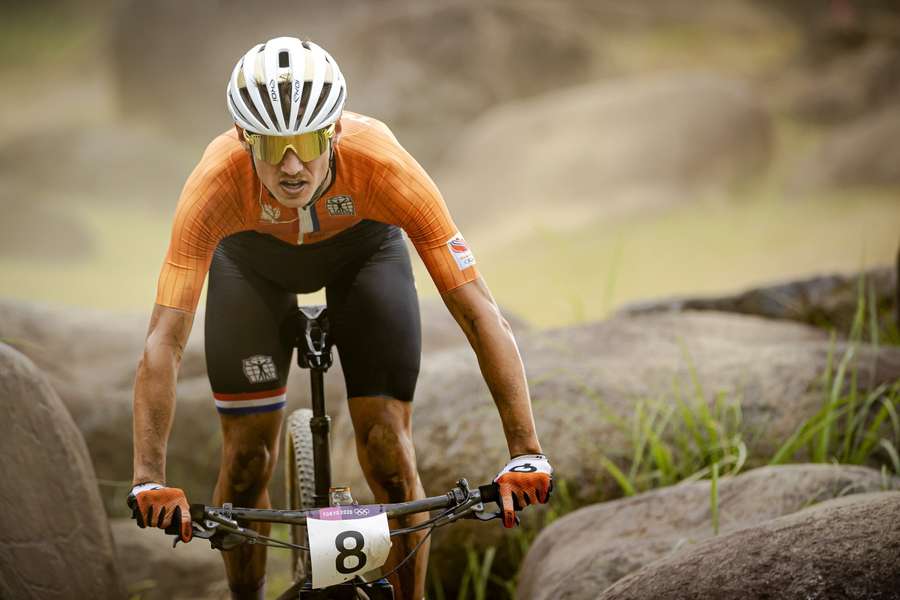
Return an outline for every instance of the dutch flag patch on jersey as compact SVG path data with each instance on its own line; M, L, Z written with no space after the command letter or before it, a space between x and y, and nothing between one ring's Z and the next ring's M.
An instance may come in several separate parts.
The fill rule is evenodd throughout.
M476 264L475 257L460 232L457 232L447 243L451 255L454 259L459 269L463 270Z

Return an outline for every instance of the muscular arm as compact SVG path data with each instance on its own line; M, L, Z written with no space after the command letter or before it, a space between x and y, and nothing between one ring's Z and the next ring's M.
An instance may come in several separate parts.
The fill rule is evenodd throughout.
M165 483L165 467L166 449L174 413L176 379L184 349L188 339L193 321L193 314L186 311L155 305L152 315L143 353L137 369L134 392L133 414L134 474L133 483L148 482Z
M464 332L477 356L481 371L497 406L511 456L522 454L533 454L542 452L536 433L524 368L511 329L499 310L483 280L479 278L442 294L444 302Z

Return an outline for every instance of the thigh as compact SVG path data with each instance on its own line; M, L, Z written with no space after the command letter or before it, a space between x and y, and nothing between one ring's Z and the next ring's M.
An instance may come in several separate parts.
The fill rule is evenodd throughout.
M421 346L421 330L419 309L408 251L400 231L395 229L373 253L364 260L352 266L336 281L326 288L329 317L343 368L348 397L384 396L405 401L412 401L419 369Z
M215 251L210 269L206 303L205 344L208 375L219 412L226 415L237 415L277 410L284 406L286 385L292 352L291 340L282 334L282 324L285 318L296 306L296 295L279 287L260 276L241 261L239 255L227 252L227 245L224 241Z

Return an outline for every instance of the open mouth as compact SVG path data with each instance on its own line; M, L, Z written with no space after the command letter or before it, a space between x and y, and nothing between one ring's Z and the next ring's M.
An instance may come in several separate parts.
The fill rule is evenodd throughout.
M281 180L280 185L284 190L291 194L296 194L302 191L307 185L305 181L301 181Z

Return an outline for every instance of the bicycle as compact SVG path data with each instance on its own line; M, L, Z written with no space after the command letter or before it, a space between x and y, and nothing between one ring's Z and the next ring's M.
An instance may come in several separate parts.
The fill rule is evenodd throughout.
M435 529L465 518L487 521L500 517L498 488L494 482L472 489L464 478L453 489L442 495L402 503L330 506L331 477L329 439L330 419L325 410L324 375L332 363L332 347L325 306L300 306L285 322L283 333L291 339L298 350L297 359L299 367L311 370L312 409L299 409L288 417L285 440L289 508L285 510L271 509L237 508L226 503L221 507L191 504L193 537L208 540L214 549L228 550L244 543L255 543L294 551L295 583L279 596L279 600L345 600L363 598L371 600L394 600L393 588L386 578L405 564L418 550ZM428 529L427 533L390 573L368 582L362 575L382 566L387 558L391 536L407 534ZM289 524L291 528L291 542L262 535L240 524L247 521ZM442 511L419 524L390 531L387 519L433 511ZM496 512L486 510L485 502L499 505ZM177 526L166 530L177 535Z

